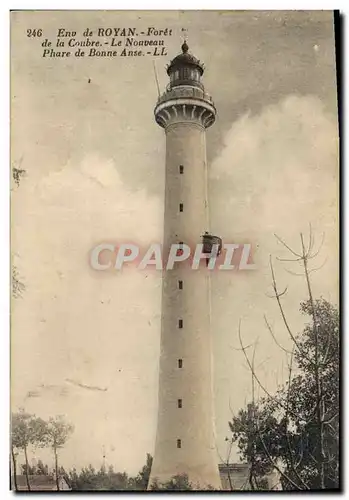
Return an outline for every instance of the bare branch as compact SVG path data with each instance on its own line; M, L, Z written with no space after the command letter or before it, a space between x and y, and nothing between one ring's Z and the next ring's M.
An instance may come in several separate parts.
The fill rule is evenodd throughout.
M327 425L331 423L335 418L339 416L339 412L335 413L331 418L327 419L325 419L323 420L323 424L326 424Z
M274 233L274 235L279 242L286 248L295 256L301 259L302 257L302 256L298 254L287 245L278 235Z
M309 221L309 244L307 252L307 255L310 255L310 253L313 247L314 241L313 236L311 223Z
M278 295L280 297L281 297L287 293L288 289L288 287L286 286L284 291L283 292L279 292ZM276 295L275 294L271 295L266 293L264 294L269 298L276 298Z
M325 233L322 233L322 240L317 251L313 254L309 253L307 254L308 258L308 259L312 259L316 257L320 252L323 246L324 241L325 237Z
M247 349L255 344L253 343L252 343L248 345L243 348L239 348L231 347L230 345L230 348L236 351L240 351L239 352L243 351L243 349Z
M277 260L283 262L298 262L303 260L303 258L302 257L295 259L288 259L276 257Z
M268 397L273 401L277 403L280 407L285 408L285 406L279 399L274 396L273 397L270 393L264 386L261 382L255 371L249 358L246 352L246 347L243 346L243 344L241 336L241 320L240 318L238 332L240 344L245 358L252 375L259 386ZM296 417L294 418L298 418L298 415L292 412L292 414Z
M288 274L299 277L299 276L304 277L304 273L303 272L301 273L297 273L293 271L287 270L289 269L284 268L284 269Z
M275 297L277 300L278 305L284 324L289 335L301 354L303 356L307 359L310 364L313 361L309 359L301 348L297 340L293 334L288 323L285 313L283 309L277 289L276 279L275 276L274 269L272 263L271 256L270 258L270 264L271 272L272 276L273 288L275 292Z
M319 267L311 269L312 270L308 270L308 274L312 274L310 273L315 272L323 268L327 262L327 256L324 261Z
M283 351L288 354L291 354L292 352L283 347L277 340L271 326L268 321L266 317L266 315L264 315L264 319L267 327L273 339L278 347Z

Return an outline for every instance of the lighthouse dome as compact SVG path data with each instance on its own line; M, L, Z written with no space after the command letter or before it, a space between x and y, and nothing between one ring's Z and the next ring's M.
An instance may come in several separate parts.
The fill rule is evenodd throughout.
M181 67L189 66L193 66L197 68L202 76L204 71L203 64L193 55L188 52L189 48L186 42L184 42L181 47L182 53L175 57L171 62L167 69L167 73L170 75L173 71Z

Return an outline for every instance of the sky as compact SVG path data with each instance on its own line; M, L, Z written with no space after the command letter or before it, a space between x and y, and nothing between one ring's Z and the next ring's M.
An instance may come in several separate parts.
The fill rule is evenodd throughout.
M65 468L102 464L104 452L107 464L134 474L144 465L146 452L153 452L155 442L161 309L161 273L131 269L116 273L103 273L90 270L87 254L100 241L129 241L144 245L162 240L164 199L165 137L163 130L154 123L153 111L158 94L152 58L42 58L41 39L26 37L27 28L41 28L47 38L55 39L58 28L79 31L101 27L170 28L174 33L166 38L167 56L153 58L161 90L168 82L165 65L180 52L184 27L190 51L206 64L203 82L216 103L217 121L207 132L211 231L227 242L252 243L256 271L212 273L212 326L214 365L214 387L218 460L225 458L228 421L251 399L251 377L238 346L238 321L246 344L258 341L255 360L262 381L271 392L284 380L288 364L266 329L263 318L266 314L283 346L290 344L271 293L269 259L271 254L280 288L289 287L283 303L294 333L301 332L305 319L299 312L299 303L307 298L304 278L289 273L300 271L298 264L276 260L290 257L274 233L299 252L301 231L308 242L310 224L317 246L323 245L312 266L321 269L311 274L314 295L338 304L338 130L333 12L183 11L150 12L132 11L44 11L11 13L11 164L27 170L19 186L12 186L12 259L26 288L21 298L12 300L11 349L11 394L13 411L21 407L44 418L62 413L76 428L60 456ZM51 463L49 452L42 450L30 453ZM235 449L231 459L240 460Z

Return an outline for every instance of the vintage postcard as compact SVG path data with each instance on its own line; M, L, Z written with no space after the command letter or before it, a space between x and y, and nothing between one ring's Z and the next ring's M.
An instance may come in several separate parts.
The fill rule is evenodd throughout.
M332 11L128 11L20 10L11 12L11 448L11 489L16 491L201 490L339 490L339 167L338 54L340 15Z

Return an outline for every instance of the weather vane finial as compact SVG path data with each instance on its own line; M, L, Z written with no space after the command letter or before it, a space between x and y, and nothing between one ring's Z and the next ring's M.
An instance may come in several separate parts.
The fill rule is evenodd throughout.
M189 47L188 46L187 42L188 38L187 29L185 28L181 28L183 39L184 41L181 48L182 48L182 52L184 53L188 52Z

